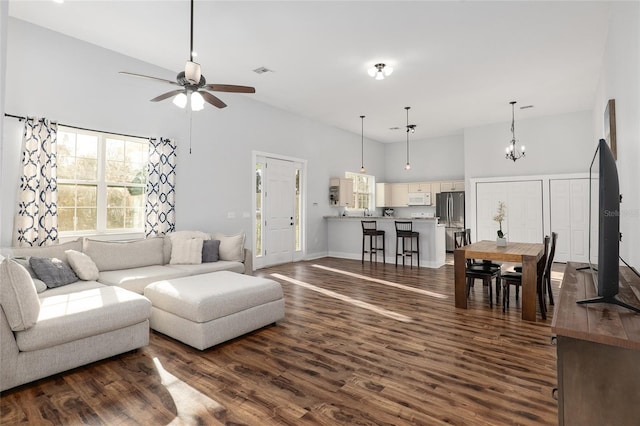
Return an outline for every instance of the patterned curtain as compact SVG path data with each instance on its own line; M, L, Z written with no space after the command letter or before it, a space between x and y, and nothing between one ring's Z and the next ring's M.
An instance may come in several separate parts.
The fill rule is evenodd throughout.
M160 138L156 140L150 140L149 148L148 177L146 187L147 200L145 210L145 230L146 236L162 235L175 231L175 184L176 150L175 142L169 139Z
M17 246L43 246L57 243L58 236L57 187L57 163L56 158L57 124L44 118L27 118L25 122L22 146L22 163L23 171L20 184L18 211L15 222L14 233Z

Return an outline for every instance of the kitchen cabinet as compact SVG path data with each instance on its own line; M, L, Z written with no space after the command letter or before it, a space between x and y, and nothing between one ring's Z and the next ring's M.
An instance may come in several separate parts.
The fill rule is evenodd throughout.
M389 207L408 207L408 183L394 183L392 184L388 184L391 188L391 203Z
M409 183L408 186L408 192L411 193L424 193L431 192L431 183L423 182L417 182L415 183Z
M391 207L391 184L381 183L376 183L376 207Z
M464 180L460 180L458 181L438 182L439 186L438 190L437 192L433 191L436 193L443 192L464 191L465 187Z
M339 178L330 178L330 206L349 207L354 207L353 179Z

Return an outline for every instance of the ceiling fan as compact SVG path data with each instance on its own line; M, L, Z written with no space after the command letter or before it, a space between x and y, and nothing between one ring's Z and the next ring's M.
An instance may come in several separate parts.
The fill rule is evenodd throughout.
M161 101L169 98L174 97L173 103L181 108L185 108L190 99L191 106L191 110L198 111L203 109L205 101L218 108L223 108L227 106L223 101L207 91L239 93L255 93L255 87L221 84L207 84L205 78L201 73L201 65L193 61L194 50L193 49L193 30L194 0L191 1L190 44L190 58L186 63L185 70L178 73L175 81L123 71L119 72L122 74L164 82L180 87L181 88L160 95L150 100L153 102Z

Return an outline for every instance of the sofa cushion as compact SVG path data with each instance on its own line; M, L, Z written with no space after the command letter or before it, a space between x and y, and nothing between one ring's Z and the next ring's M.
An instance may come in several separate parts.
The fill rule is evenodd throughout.
M118 286L137 293L142 294L145 286L155 281L190 275L186 272L169 266L157 265L143 267L123 270L105 271L99 274L98 282L108 285Z
M208 240L203 242L202 257L202 263L217 262L219 259L219 252L220 240Z
M30 256L50 258L57 258L65 262L67 262L65 251L68 250L73 250L82 251L82 240L79 239L61 244L39 247L16 247L10 249L13 257L26 257Z
M40 310L40 304L36 290L31 277L25 268L11 259L4 259L0 265L0 301L11 330L16 331L24 330L33 326L37 321Z
M33 280L37 293L41 293L48 289L46 284L41 280L37 276L31 267L29 263L30 255L25 257L16 257L11 259L18 263L26 269L29 273Z
M122 242L93 240L89 239L84 240L83 252L89 256L96 264L100 272L135 268L163 264L163 253L164 239L161 237L151 237L153 238Z
M95 281L76 281L75 283L69 284L64 286L48 289L44 292L37 294L41 301L46 298L51 296L64 295L69 295L76 292L97 288L104 287L106 286Z
M42 307L36 324L27 330L16 333L16 341L20 351L33 351L47 348L84 338L112 331L143 322L151 316L151 304L148 299L132 292L116 287L104 286L77 292L47 297L42 299Z
M172 240L172 248L170 264L198 264L202 263L203 238L180 238Z
M245 235L243 231L241 233L229 236L222 234L214 234L212 239L220 240L219 257L222 260L244 262L244 253Z
M197 265L167 265L167 266L181 271L187 275L195 275L220 271L229 271L241 274L245 272L245 266L242 262L226 261L204 263Z
M29 261L30 264L36 274L49 288L53 288L66 285L78 281L78 277L67 263L57 258L51 258L31 257Z
M164 259L163 264L169 264L170 262L172 250L172 240L180 238L202 238L204 241L212 239L210 235L204 232L200 231L191 231L188 230L184 231L178 231L167 234L164 235Z
M98 278L99 272L95 262L87 255L78 251L72 250L67 250L66 253L70 266L81 280L89 281L93 281Z
M269 279L224 271L214 273L156 282L151 284L145 288L144 294L151 300L154 307L197 323L202 323L226 316L266 303L282 299L283 291L280 284Z

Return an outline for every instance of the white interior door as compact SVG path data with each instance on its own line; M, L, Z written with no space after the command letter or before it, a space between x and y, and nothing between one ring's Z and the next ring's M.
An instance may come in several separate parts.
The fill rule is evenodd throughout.
M583 262L588 262L588 237L589 179L556 179L550 181L550 219L551 231L559 233L556 245L555 261L564 262L568 261Z
M265 215L264 224L265 249L264 258L265 266L282 263L292 262L295 250L294 227L295 183L295 170L293 161L267 158L265 172L266 176L264 200L264 211Z
M506 218L502 225L502 229L509 241L526 242L534 243L543 241L543 223L542 182L538 180L528 181L494 182L478 183L476 187L476 218L477 240L496 240L499 225L493 219L497 211L499 201L505 202L506 208Z

